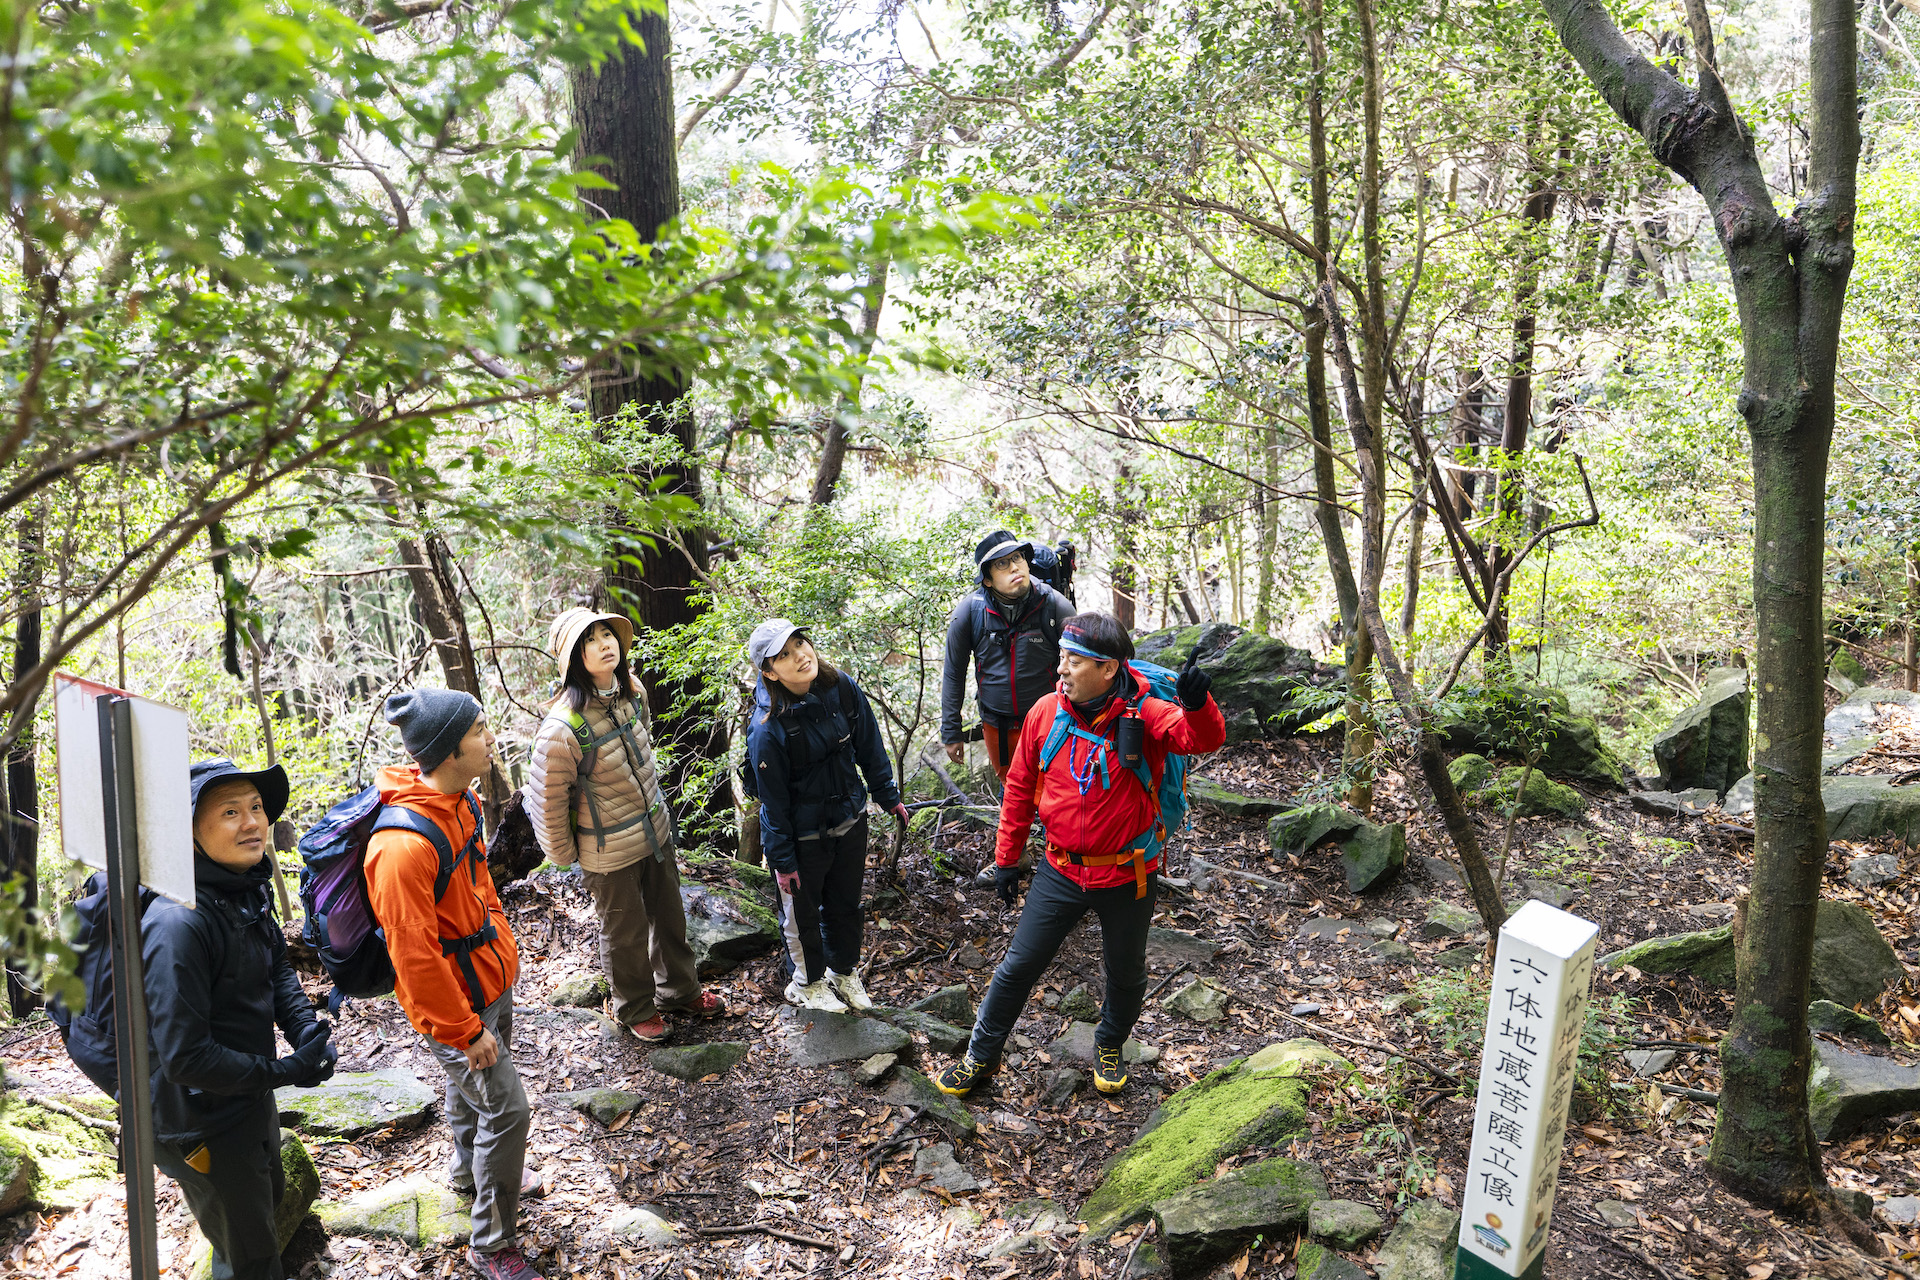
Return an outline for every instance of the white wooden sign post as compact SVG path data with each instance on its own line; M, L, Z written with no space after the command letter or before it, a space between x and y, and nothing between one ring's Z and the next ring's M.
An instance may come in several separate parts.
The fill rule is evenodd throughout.
M1537 901L1528 901L1501 929L1493 974L1470 1153L1462 1201L1462 1219L1453 1280L1540 1280L1591 980L1598 925Z
M184 711L61 673L55 673L56 759L60 790L62 842L67 856L107 871L121 1132L121 1159L125 1177L129 1244L129 1280L155 1280L159 1277L147 1009L141 943L140 889L144 885L193 906L194 891L187 719Z

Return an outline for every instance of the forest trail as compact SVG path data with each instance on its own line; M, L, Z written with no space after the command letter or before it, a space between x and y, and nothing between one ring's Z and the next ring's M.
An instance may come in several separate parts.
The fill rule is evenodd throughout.
M731 1016L676 1028L673 1042L746 1041L746 1058L716 1077L685 1084L649 1067L645 1046L605 1043L593 1018L544 1005L556 984L595 971L593 908L575 878L548 869L504 893L524 950L514 1054L536 1103L529 1161L542 1170L547 1194L522 1210L529 1251L545 1275L647 1279L824 1275L995 1279L1119 1276L1139 1232L1085 1244L1071 1217L1161 1099L1230 1059L1297 1036L1318 1037L1359 1067L1352 1083L1316 1078L1307 1130L1275 1150L1247 1150L1234 1164L1280 1154L1319 1165L1335 1197L1367 1203L1389 1221L1420 1196L1456 1204L1472 1101L1411 1057L1459 1077L1476 1072L1479 1015L1469 995L1480 964L1474 925L1434 905L1466 908L1436 821L1411 808L1403 778L1383 777L1376 811L1409 822L1409 866L1387 889L1352 898L1333 854L1275 860L1260 821L1198 808L1193 830L1177 842L1156 923L1219 947L1212 961L1150 955L1156 991L1135 1035L1159 1055L1110 1100L1083 1088L1057 1106L1043 1098L1065 1017L1056 1006L1079 985L1100 991L1097 925L1076 930L1026 1016L992 1091L969 1099L978 1133L959 1138L853 1079L846 1067L795 1068L784 1052L774 959L761 958L715 981ZM1571 1127L1548 1256L1548 1276L1865 1276L1794 1224L1730 1198L1701 1172L1713 1109L1659 1087L1715 1091L1713 1055L1684 1054L1654 1082L1636 1077L1623 1052L1632 1040L1711 1044L1729 1017L1729 997L1691 981L1602 972L1595 988L1606 1095L1588 1094ZM1643 815L1616 793L1594 797L1584 820L1523 819L1508 880L1600 923L1603 949L1722 923L1747 872L1748 845L1725 823ZM985 835L952 823L942 843L958 881L911 853L903 864L904 893L869 882L869 986L880 1003L901 1006L957 983L978 997L1017 915L964 874L990 857ZM343 1202L412 1178L437 1179L448 1141L438 1117L416 1129L390 1125L353 1139L310 1137L325 1201ZM123 1276L124 1234L111 1193L76 1213L26 1217L0 1256L0 1275ZM370 1232L322 1232L311 1218L288 1255L303 1278L464 1275L462 1255L446 1241L416 1247ZM1854 855L1912 852L1892 845L1835 845L1826 894L1865 905L1909 966L1878 1009L1895 1036L1915 1034L1919 898L1909 878L1862 890L1845 879ZM337 1021L342 1072L401 1068L438 1090L438 1073L391 1000L350 1002ZM1231 748L1205 763L1206 776L1251 795L1291 796L1335 765L1325 743L1299 739ZM1910 1113L1826 1149L1834 1185L1882 1197L1920 1185ZM11 1078L31 1092L75 1092L81 1081L48 1031L13 1032L1 1047ZM1184 973L1199 973L1231 994L1223 1019L1202 1024L1164 1005ZM191 1228L174 1187L161 1181L162 1255L183 1275ZM552 1096L597 1087L635 1095L633 1108L604 1125ZM1291 1277L1297 1242L1263 1241L1234 1275ZM678 1240L664 1246L606 1228L647 1226L636 1205L678 1225ZM941 1142L978 1190L950 1192ZM1911 1227L1882 1233L1896 1257L1920 1245ZM1379 1239L1345 1255L1364 1267L1378 1260ZM921 1069L947 1056L915 1046ZM1367 948L1391 930L1401 947Z

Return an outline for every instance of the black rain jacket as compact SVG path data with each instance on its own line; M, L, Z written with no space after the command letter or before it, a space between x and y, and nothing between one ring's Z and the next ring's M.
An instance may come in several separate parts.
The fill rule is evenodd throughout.
M271 905L272 853L245 871L231 871L195 850L196 908L158 897L143 915L142 936L150 1035L154 1132L158 1140L175 1143L202 1140L247 1116L274 1086L277 1024L297 1044L317 1019L289 961L285 939Z
M942 743L962 742L962 711L968 662L975 663L977 698L983 720L1003 729L1017 731L1029 709L1056 686L1060 639L1065 621L1076 612L1074 604L1037 579L1028 594L1010 612L984 585L976 586L954 609L948 625L942 686L940 736Z

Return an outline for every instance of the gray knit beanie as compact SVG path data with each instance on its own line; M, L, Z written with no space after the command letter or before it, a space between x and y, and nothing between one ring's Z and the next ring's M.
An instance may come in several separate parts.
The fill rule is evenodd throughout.
M480 702L468 693L438 688L421 688L389 696L385 704L385 720L399 728L405 749L424 772L431 772L453 752L482 710Z

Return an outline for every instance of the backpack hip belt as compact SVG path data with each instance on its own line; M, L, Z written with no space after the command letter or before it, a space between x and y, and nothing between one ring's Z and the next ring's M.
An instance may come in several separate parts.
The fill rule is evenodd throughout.
M1131 842L1125 851L1109 855L1083 855L1066 850L1049 840L1046 848L1047 856L1057 863L1064 862L1087 868L1101 868L1131 864L1134 869L1136 899L1144 898L1147 881L1147 864L1150 858L1158 858L1158 846L1164 843L1165 829L1157 821L1150 830Z

